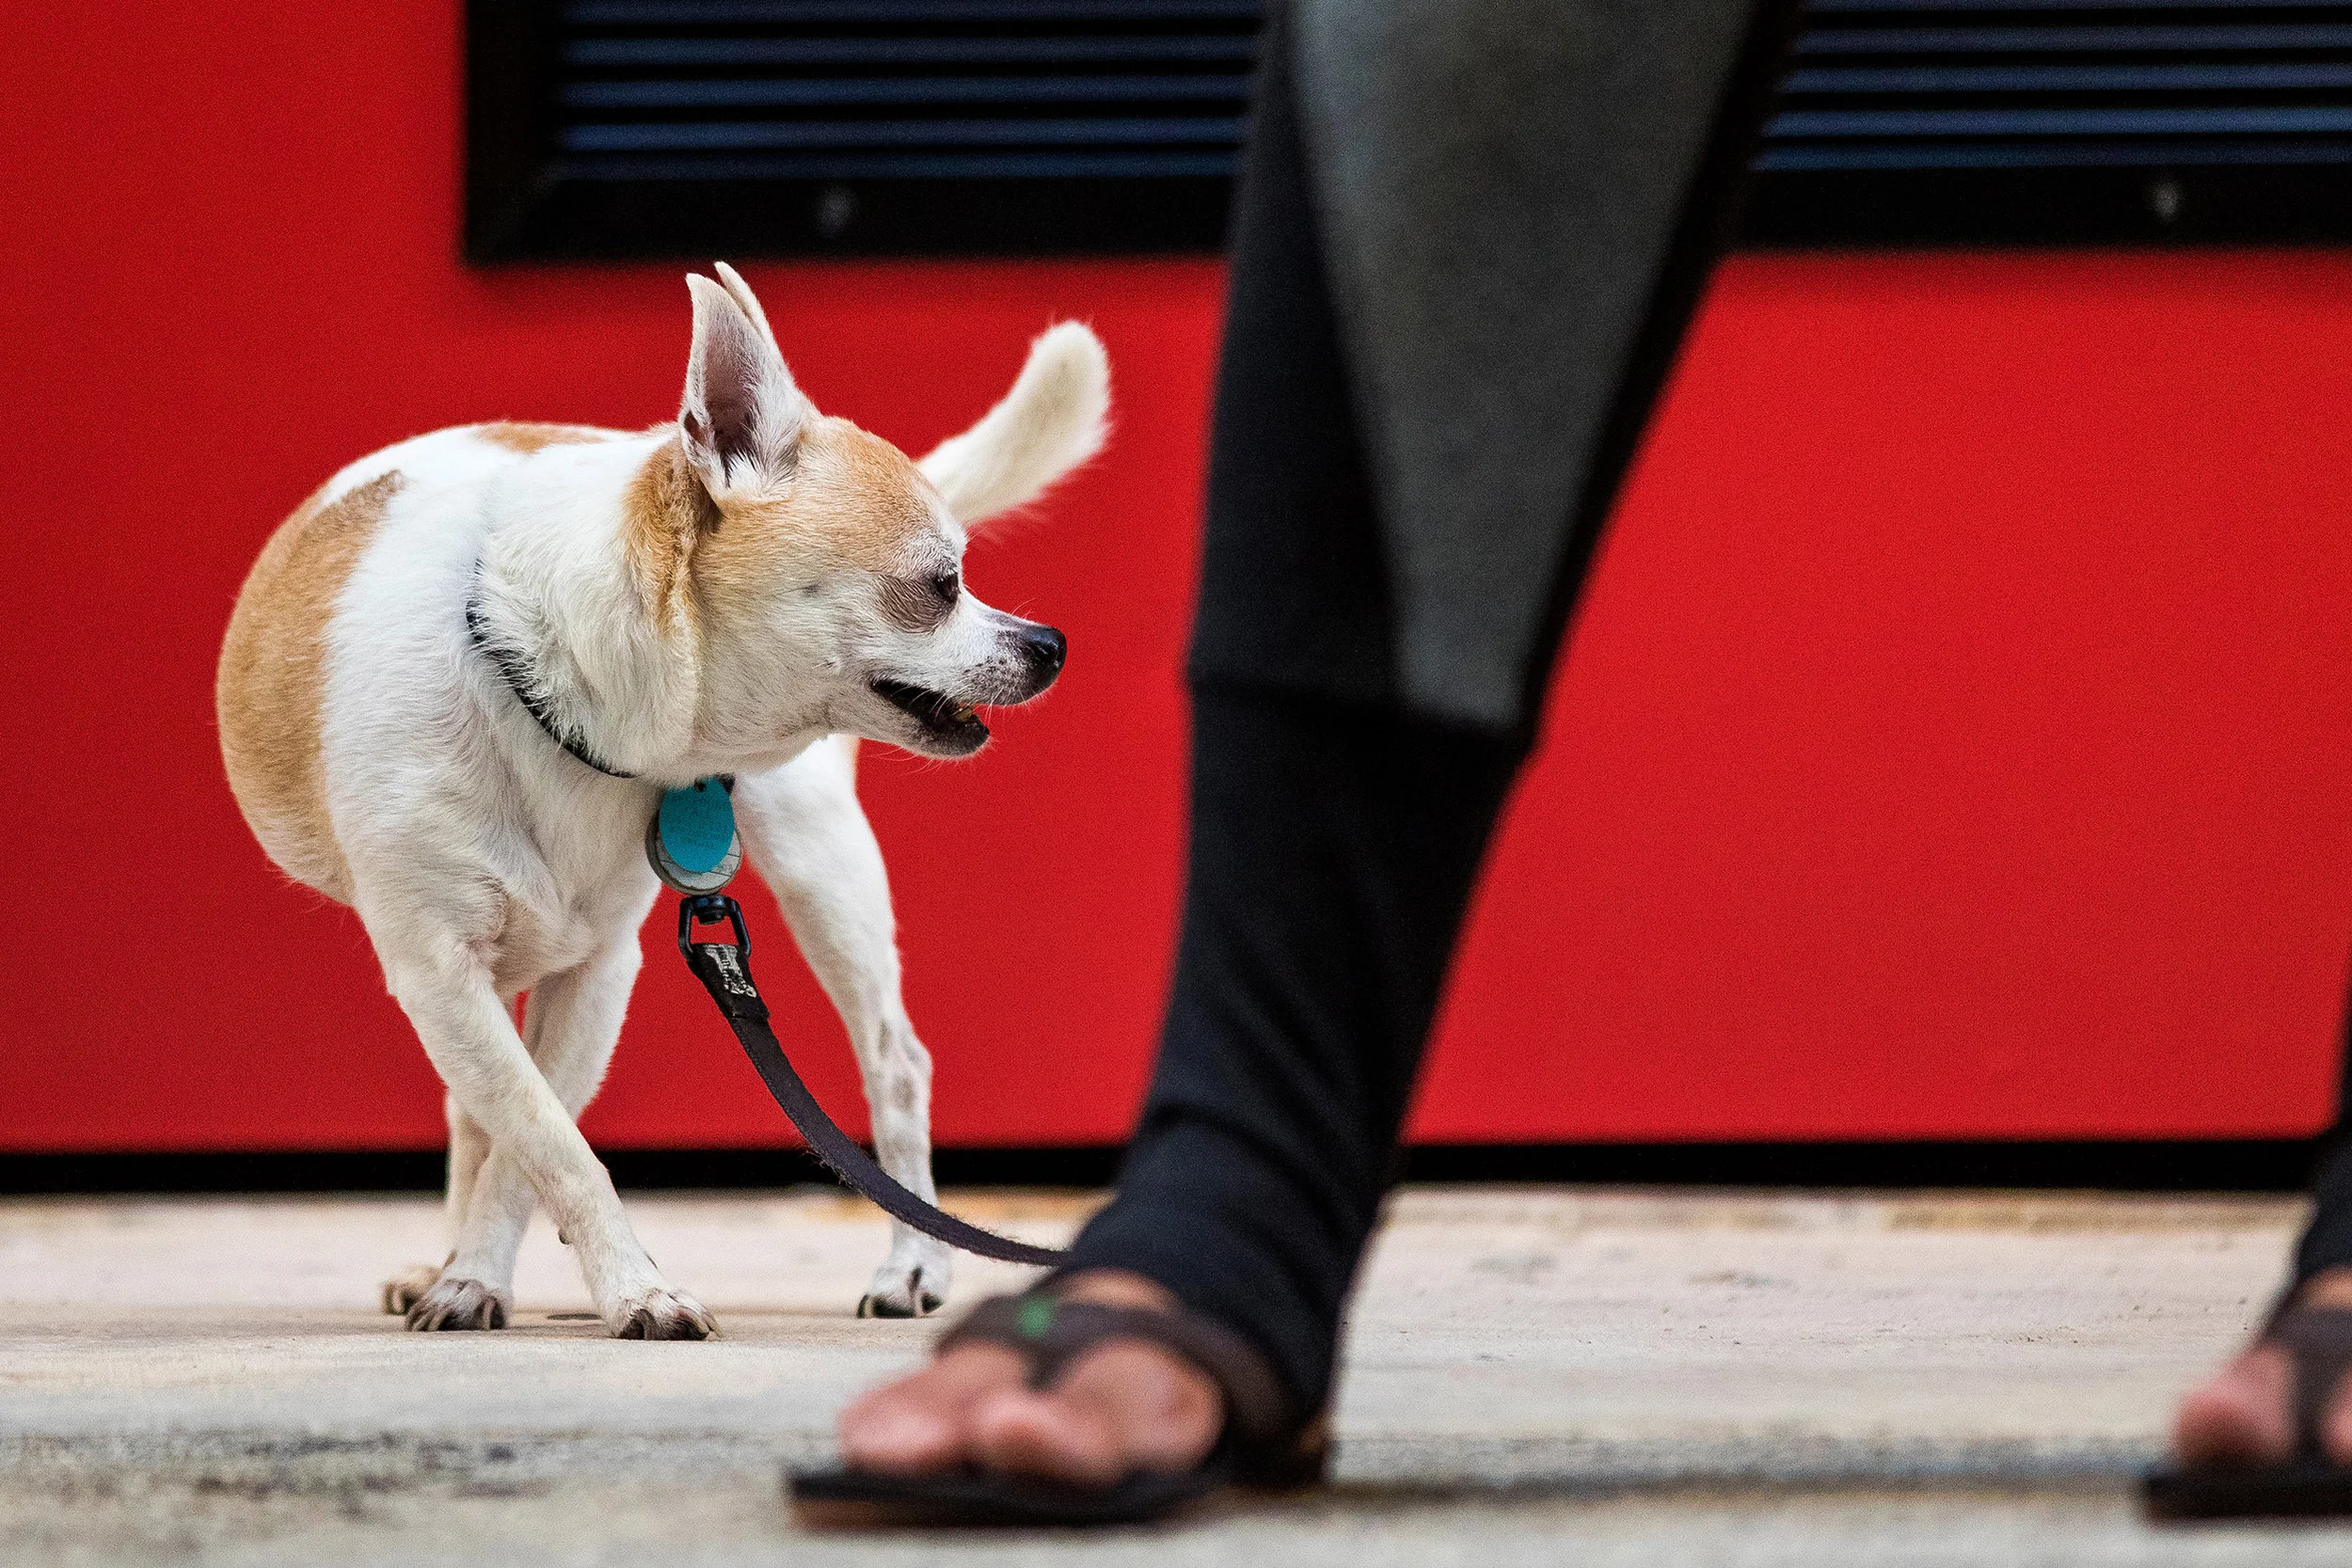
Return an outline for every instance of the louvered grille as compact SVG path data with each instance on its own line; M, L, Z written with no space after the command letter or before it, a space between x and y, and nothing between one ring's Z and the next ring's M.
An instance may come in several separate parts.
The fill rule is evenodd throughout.
M583 179L994 179L1230 177L1243 132L1261 8L1258 0L573 0L564 7L558 87L560 174Z
M1200 249L1216 244L1247 118L1262 0L473 0L469 248L478 256L823 250ZM2310 237L2352 234L2352 5L2106 3L2103 0L1813 0L1761 156L1750 236L1769 243Z
M1814 0L1759 166L1766 170L2072 167L2352 162L2352 8L2272 4L2123 4L1912 0Z

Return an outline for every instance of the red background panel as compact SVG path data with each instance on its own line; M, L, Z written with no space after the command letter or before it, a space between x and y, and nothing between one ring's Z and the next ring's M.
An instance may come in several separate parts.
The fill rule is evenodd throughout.
M2310 254L1741 258L1720 277L1609 543L1470 935L1416 1128L1440 1139L2303 1134L2326 1117L2352 929L2352 258ZM458 8L405 0L321 8L246 5L12 7L0 84L13 124L0 229L0 497L15 543L0 589L12 895L0 907L0 1148L403 1147L438 1139L437 1090L349 914L283 882L245 832L220 777L209 704L214 654L237 582L276 520L344 460L424 428L493 417L647 422L675 407L689 312L675 265L469 270L457 261ZM924 765L868 747L864 786L898 886L914 1018L938 1057L936 1130L948 1144L1104 1141L1124 1133L1144 1079L1173 927L1182 832L1182 656L1221 274L1212 261L752 265L797 372L818 401L919 451L984 409L1049 320L1091 320L1114 356L1120 425L1109 453L1049 509L975 547L975 585L1072 633L1069 675L974 764ZM781 1142L782 1126L660 932L593 1133L611 1145ZM849 1054L766 898L754 895L765 982L828 1102L854 1107Z
M1740 261L1723 275L1593 582L1548 730L1477 921L1420 1128L1439 1138L2267 1134L2310 1131L2328 1114L2352 911L2352 266L2321 255Z

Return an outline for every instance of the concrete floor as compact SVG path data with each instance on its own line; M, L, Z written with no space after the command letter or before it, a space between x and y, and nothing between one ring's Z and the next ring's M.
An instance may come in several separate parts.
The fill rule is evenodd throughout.
M1360 1294L1340 1412L1339 1487L1308 1500L1216 1509L1175 1527L1111 1535L818 1537L796 1532L778 1497L778 1466L826 1454L833 1411L854 1390L920 1356L930 1328L848 1316L884 1239L871 1210L828 1194L638 1197L630 1204L649 1250L719 1314L727 1338L707 1344L628 1344L601 1338L566 1256L541 1227L525 1251L516 1326L499 1334L411 1336L372 1309L379 1279L437 1251L436 1206L410 1198L0 1201L0 1563L568 1563L1092 1562L1414 1564L1555 1559L1598 1563L2352 1563L2352 1531L2307 1528L2150 1529L2132 1512L2129 1476L2158 1452L2169 1402L2241 1338L2273 1284L2298 1212L2286 1201L2011 1196L1789 1196L1543 1189L1419 1190L1397 1200ZM994 1194L950 1198L961 1212L1041 1241L1068 1233L1083 1203ZM1025 1271L964 1259L956 1303L1016 1282Z

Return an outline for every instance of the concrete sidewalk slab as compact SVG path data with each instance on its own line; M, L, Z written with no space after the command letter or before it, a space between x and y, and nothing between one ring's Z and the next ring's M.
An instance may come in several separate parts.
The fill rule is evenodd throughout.
M718 1314L727 1338L708 1344L641 1344L603 1338L565 1254L541 1226L525 1250L516 1326L499 1334L412 1336L372 1308L380 1279L437 1251L436 1206L409 1198L0 1201L0 1561L616 1561L658 1551L677 1561L1025 1560L1086 1553L1089 1560L1477 1561L1540 1546L1603 1562L2352 1561L2352 1533L2307 1529L2147 1530L2128 1510L2127 1477L2158 1451L2172 1399L2242 1337L2273 1288L2299 1211L2290 1201L2024 1195L1793 1196L1518 1189L1418 1189L1399 1196L1367 1274L1350 1338L1335 1493L1111 1538L817 1539L795 1534L776 1500L777 1466L827 1454L833 1413L855 1390L919 1358L930 1328L849 1316L886 1234L871 1209L828 1193L632 1198L648 1249ZM986 1193L950 1200L972 1217L1048 1243L1075 1227L1087 1200ZM1017 1283L1027 1271L962 1259L955 1303Z

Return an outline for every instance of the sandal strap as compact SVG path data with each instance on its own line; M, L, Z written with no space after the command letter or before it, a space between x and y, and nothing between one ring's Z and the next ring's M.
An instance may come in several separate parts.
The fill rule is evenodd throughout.
M2352 1309L2286 1305L2275 1314L2259 1338L2287 1349L2294 1368L2293 1405L2298 1454L2308 1458L2322 1455L2321 1426L2330 1399L2352 1366Z
M1227 1433L1242 1450L1263 1452L1295 1444L1301 1433L1290 1399L1263 1355L1238 1334L1198 1314L1063 1300L1041 1291L984 1299L936 1342L937 1353L973 1341L1004 1344L1024 1357L1030 1388L1043 1390L1054 1384L1071 1360L1097 1345L1114 1339L1138 1339L1161 1346L1195 1366L1219 1386L1225 1396Z

